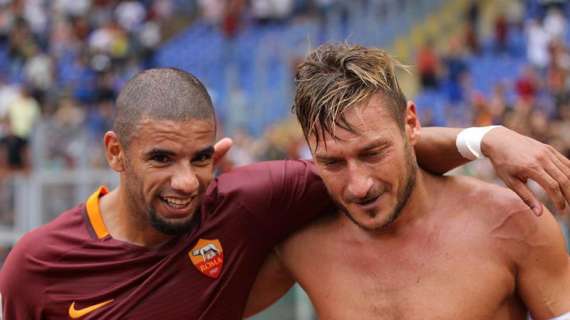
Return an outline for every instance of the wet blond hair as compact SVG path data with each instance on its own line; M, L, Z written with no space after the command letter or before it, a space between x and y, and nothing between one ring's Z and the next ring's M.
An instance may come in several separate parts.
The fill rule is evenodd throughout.
M399 68L406 70L403 65L383 50L344 43L338 44L325 44L311 51L303 63L298 66L295 79L296 87L294 102L292 109L299 121L306 139L314 134L317 142L327 133L336 138L334 131L336 125L348 131L356 132L349 122L345 119L345 112L354 106L364 102L376 93L380 93L387 107L400 127L404 129L404 119L406 107L406 98L401 89L397 80L395 71Z

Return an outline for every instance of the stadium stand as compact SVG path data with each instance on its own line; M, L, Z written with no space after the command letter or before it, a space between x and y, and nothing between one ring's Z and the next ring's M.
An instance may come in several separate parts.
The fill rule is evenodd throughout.
M438 84L425 89L415 78L403 84L409 96L414 97L424 124L456 126L503 124L548 143L570 157L570 56L569 7L565 1L515 0L488 1L450 0L251 0L141 0L0 0L0 262L16 239L26 231L53 219L54 215L83 200L100 184L115 185L116 177L107 169L99 139L110 125L116 93L125 81L142 69L157 66L172 66L192 72L205 83L213 98L223 132L234 137L235 146L220 170L260 160L284 158L305 158L309 156L296 123L290 119L294 67L309 49L325 41L346 41L390 49L397 57L412 65L420 47L433 41L433 56L426 60L433 65ZM301 291L297 290L261 319L311 319L311 310ZM462 168L461 172L496 182L488 163L478 162ZM278 4L267 10L267 3Z

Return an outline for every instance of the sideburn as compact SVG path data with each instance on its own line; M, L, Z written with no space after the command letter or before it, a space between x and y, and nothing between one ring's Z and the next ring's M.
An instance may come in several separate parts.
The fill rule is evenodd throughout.
M417 162L407 138L405 138L405 153L407 173L406 182L404 189L398 197L398 203L394 209L390 223L394 222L400 215L403 209L407 204L416 184L417 171L418 169Z
M122 159L125 170L123 174L125 178L124 180L125 182L126 195L128 199L128 206L130 213L140 225L145 225L147 222L147 218L146 214L143 216L139 215L141 210L146 211L144 207L144 195L142 192L142 181L133 168L132 163L129 159L126 154Z

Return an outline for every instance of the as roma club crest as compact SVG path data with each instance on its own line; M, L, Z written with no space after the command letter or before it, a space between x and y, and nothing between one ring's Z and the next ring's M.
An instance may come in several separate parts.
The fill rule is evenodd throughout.
M199 239L199 240L192 250L188 254L190 259L194 265L200 272L209 277L216 279L221 274L223 263L223 250L221 244L218 240Z

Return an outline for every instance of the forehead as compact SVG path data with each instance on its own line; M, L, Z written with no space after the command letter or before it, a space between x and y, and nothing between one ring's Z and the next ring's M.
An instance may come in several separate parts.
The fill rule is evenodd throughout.
M385 101L378 93L366 101L350 108L344 114L345 119L352 128L354 132L344 129L337 125L334 130L334 136L327 132L317 143L315 135L311 135L308 140L310 146L313 153L322 154L336 153L337 151L348 152L352 150L357 150L365 146L365 144L376 141L388 142L401 135L400 128Z
M146 146L181 147L192 149L200 149L207 145L212 144L215 139L215 125L213 120L202 120L196 119L179 121L169 120L162 120L143 118L136 124L132 142L134 144Z

